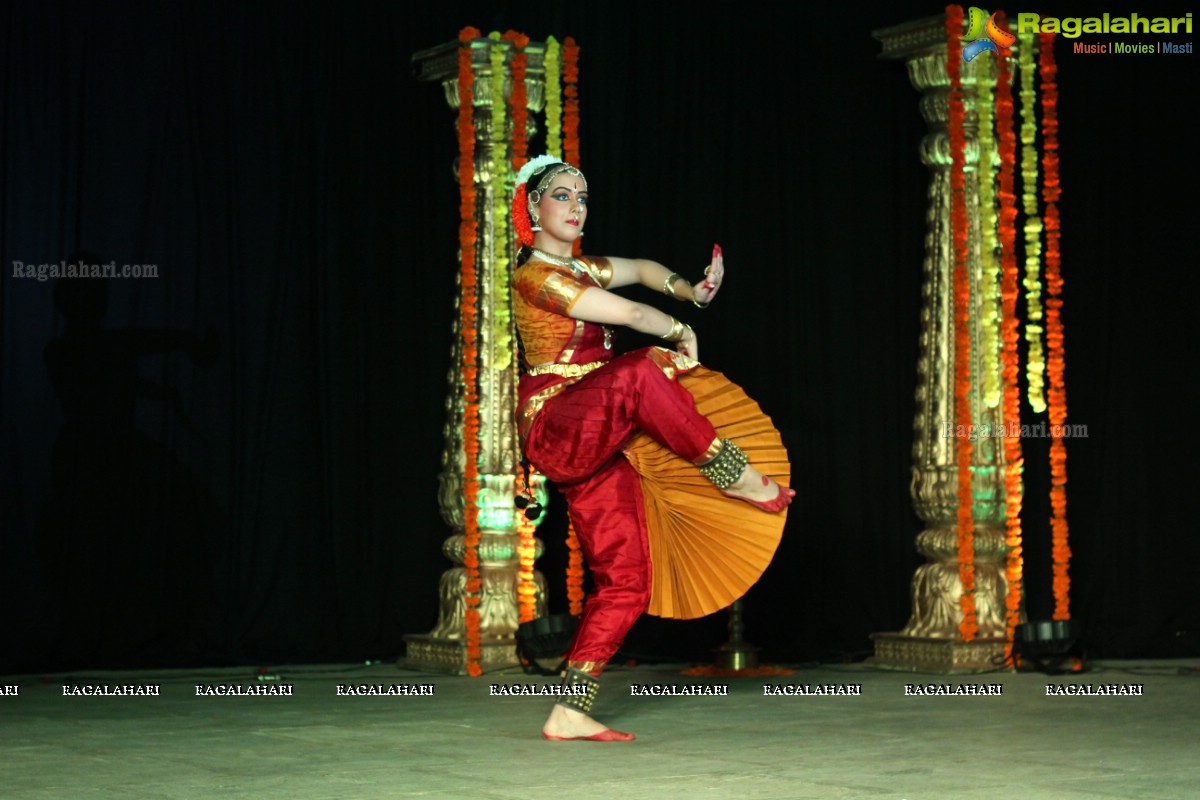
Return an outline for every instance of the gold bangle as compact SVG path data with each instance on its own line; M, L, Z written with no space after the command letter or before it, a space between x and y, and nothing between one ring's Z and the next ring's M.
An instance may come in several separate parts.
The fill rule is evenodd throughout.
M672 317L672 326L669 332L661 337L664 341L677 342L681 341L684 336L685 330L687 330L687 326L679 320Z
M694 294L691 301L697 308L702 309L706 309L710 303L702 303L695 299Z
M676 299L679 299L674 288L674 283L681 278L681 276L673 272L664 280L663 290L664 294Z

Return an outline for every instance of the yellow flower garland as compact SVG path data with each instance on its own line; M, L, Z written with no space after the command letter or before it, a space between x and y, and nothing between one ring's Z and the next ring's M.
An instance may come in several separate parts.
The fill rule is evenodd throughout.
M1027 218L1024 225L1025 241L1025 277L1023 282L1026 292L1026 314L1025 336L1028 346L1026 369L1028 402L1035 413L1043 413L1046 409L1044 390L1045 357L1042 338L1043 332L1042 286L1040 277L1042 220L1038 215L1038 169L1035 71L1033 57L1034 41L1032 32L1019 30L1018 73L1020 77L1019 108L1020 123L1022 192L1023 210Z
M546 42L546 49L544 58L546 153L560 159L562 158L562 103L561 86L560 45L554 37L550 35Z
M998 167L993 118L993 93L995 77L981 69L977 73L975 88L975 106L978 112L978 141L979 153L978 170L981 250L981 297L983 400L986 407L997 408L1001 403L1000 276L1000 264L997 253L998 216L996 212L994 188Z
M504 89L507 78L506 49L502 44L500 32L493 32L488 35L490 41L489 56L491 69L490 98L493 131L492 154L492 223L494 242L494 297L493 334L495 345L492 352L494 369L503 371L510 366L513 354L509 292L508 221L509 198L508 149L508 137L504 134L507 123L507 106Z

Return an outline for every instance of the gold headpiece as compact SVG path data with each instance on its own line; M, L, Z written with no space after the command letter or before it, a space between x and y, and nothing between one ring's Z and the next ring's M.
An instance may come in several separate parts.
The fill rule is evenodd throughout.
M531 207L536 205L540 200L542 194L557 176L565 173L578 177L584 181L584 191L587 187L586 178L580 170L568 164L563 163L559 167L549 170L547 174L541 179L534 190L528 194L528 199Z

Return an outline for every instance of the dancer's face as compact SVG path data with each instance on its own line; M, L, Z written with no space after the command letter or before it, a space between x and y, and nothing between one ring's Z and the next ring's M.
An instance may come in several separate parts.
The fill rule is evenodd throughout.
M580 236L586 221L588 193L585 180L581 177L567 173L562 173L554 178L548 188L542 195L537 205L541 226L546 233L558 240L565 242L572 242Z

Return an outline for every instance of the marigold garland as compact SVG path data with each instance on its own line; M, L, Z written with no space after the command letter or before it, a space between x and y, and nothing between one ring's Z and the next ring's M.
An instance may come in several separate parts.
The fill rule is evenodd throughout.
M525 34L510 30L504 34L503 39L512 43L514 48L510 64L511 86L509 97L509 105L512 122L512 150L511 161L514 174L526 163L528 146L528 96L526 83L528 58L526 48L530 40Z
M544 59L545 105L546 153L562 159L562 108L560 64L560 46L554 36L547 37Z
M1000 166L998 178L999 228L1001 255L1001 317L1003 400L1002 412L1006 435L1002 438L1005 463L1004 477L1006 510L1006 659L1011 663L1015 630L1021 619L1023 568L1022 530L1020 517L1023 499L1022 478L1023 462L1020 432L1019 341L1019 324L1015 313L1019 293L1015 223L1017 215L1014 174L1016 151L1011 84L1011 54L1008 48L1001 48L996 61L998 70L995 100L995 114ZM1003 23L1003 12L997 12L997 20Z
M536 555L536 541L534 537L536 529L536 522L529 519L522 513L516 515L518 534L518 582L517 591L519 622L530 622L537 616L537 588L534 579L534 567ZM516 483L517 495L528 495L529 488L523 471L518 473Z
M578 66L579 48L572 37L567 37L564 41L562 50L563 94L566 99L564 105L562 126L564 143L563 159L567 162L581 169L579 147L579 100L578 83L579 73Z
M492 331L493 335L492 368L499 371L508 370L514 354L511 308L509 290L508 205L509 176L504 168L492 169L491 185L493 249L493 308ZM495 165L506 165L509 160L508 137L505 133L507 126L507 104L505 88L508 81L506 67L507 53L505 47L500 46L501 36L497 31L489 34L489 58L491 69L490 92L491 121L493 132L490 161Z
M583 588L584 568L584 562L580 544L572 522L568 516L567 546L569 551L567 573L567 595L569 602L569 613L574 616L582 615L585 595Z
M1055 603L1053 618L1057 620L1070 620L1069 595L1070 588L1069 567L1071 553L1068 542L1069 534L1066 512L1066 450L1062 434L1067 415L1065 382L1064 337L1061 317L1063 280L1061 275L1060 222L1057 206L1061 193L1059 171L1057 101L1058 97L1057 70L1054 54L1055 35L1043 32L1040 36L1040 51L1039 64L1042 84L1043 134L1043 200L1045 204L1046 232L1047 342L1049 348L1048 369L1049 387L1048 394L1052 441L1050 450L1052 522L1053 588Z
M530 40L525 34L510 30L504 34L503 39L512 43L513 53L510 62L511 87L509 94L509 109L512 121L512 138L511 165L515 175L528 160L528 98L526 81L528 57L526 48ZM531 621L537 616L537 588L534 578L534 566L536 555L536 522L521 514L517 516L518 540L518 606L520 623ZM526 202L525 187L521 186L514 194L512 219L520 244L532 244L532 230L528 231L529 242L525 241L526 233L522 228L529 228L528 215L517 212ZM506 175L503 185L496 190L497 204L502 204L510 182ZM526 494L529 488L523 472L518 475L518 494ZM506 328L511 330L511 316L506 314Z
M464 385L463 449L464 453L464 539L466 656L468 674L475 676L482 674L479 612L481 588L478 549L480 538L478 519L479 474L478 465L479 443L478 362L476 247L477 243L475 173L474 78L471 41L480 37L480 32L471 26L460 30L458 85L459 107L458 129L460 150L459 162L461 279L460 330L462 340L462 378Z
M993 130L993 98L995 82L989 71L979 70L976 75L975 92L975 105L978 115L978 178L980 227L981 273L980 299L982 344L981 363L983 374L983 402L986 407L994 409L1000 406L1002 393L1001 383L1000 288L999 260L997 256L997 218L994 191L997 172L996 145Z
M1017 35L1019 46L1018 54L1020 138L1022 144L1021 163L1023 210L1027 218L1024 225L1025 239L1025 265L1026 315L1025 336L1028 346L1026 366L1027 385L1026 392L1031 409L1037 414L1046 410L1044 387L1045 361L1042 320L1041 249L1040 239L1043 225L1038 213L1038 158L1036 146L1037 121L1036 116L1036 91L1033 56L1034 40L1032 31L1019 31Z
M579 148L579 118L578 67L579 48L572 37L567 37L564 41L562 50L564 95L566 99L564 106L562 127L563 131L563 157L564 161L582 170ZM582 237L577 237L573 244L573 252L578 256L582 251Z
M953 253L953 282L955 329L955 411L957 427L957 469L958 499L957 520L959 573L962 586L960 604L963 616L958 628L963 641L973 641L978 630L975 599L974 538L974 520L972 496L972 465L973 445L967 433L973 424L970 397L971 379L969 309L970 289L967 271L968 253L968 222L965 193L965 111L961 76L962 60L963 11L961 6L951 5L946 7L947 69L949 80L949 119L952 247Z

